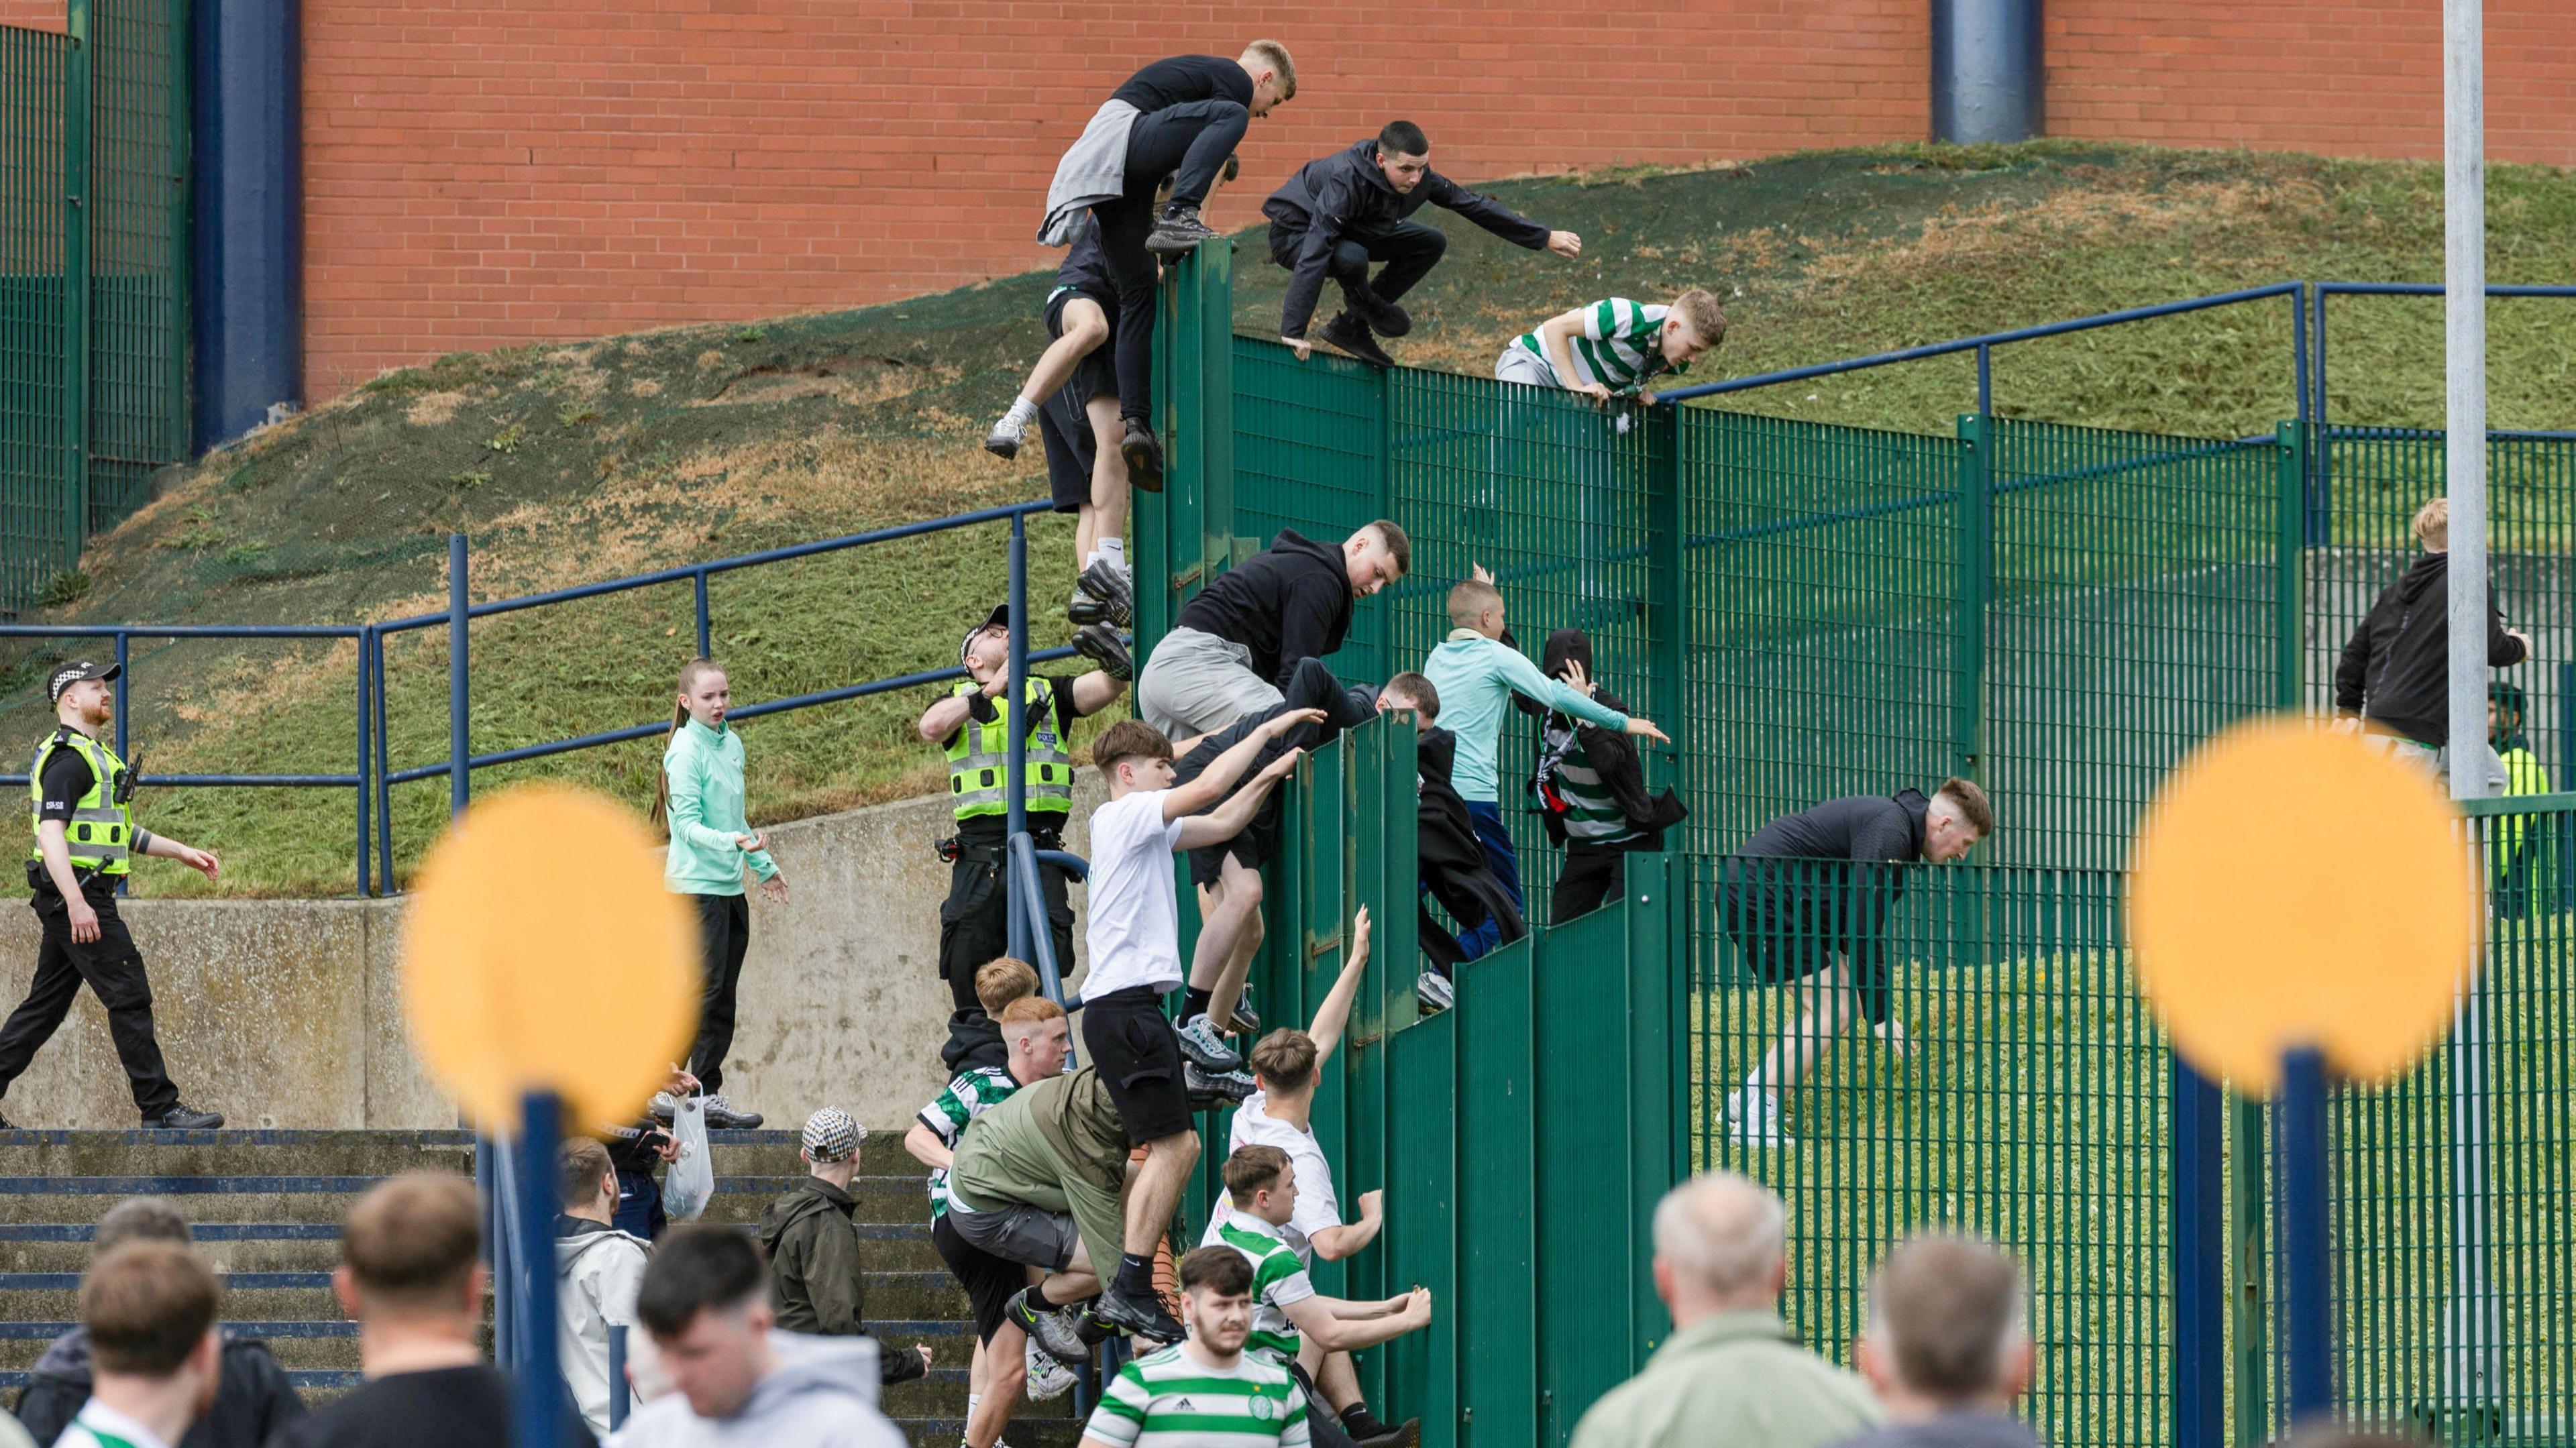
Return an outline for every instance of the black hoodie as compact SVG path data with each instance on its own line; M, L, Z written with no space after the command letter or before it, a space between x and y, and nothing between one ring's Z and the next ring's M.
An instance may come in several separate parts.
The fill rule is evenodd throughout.
M1466 190L1435 171L1428 171L1409 193L1397 193L1379 165L1375 137L1306 164L1266 200L1262 209L1275 228L1301 233L1291 266L1292 276L1283 306L1281 337L1303 337L1319 297L1333 246L1342 239L1358 240L1390 231L1427 203L1451 210L1506 240L1533 250L1546 247L1550 229L1480 194Z
M1688 810L1671 787L1649 796L1641 761L1626 735L1569 717L1515 693L1515 706L1540 720L1539 759L1529 790L1542 801L1542 821L1552 841L1574 853L1662 850L1664 831L1686 819ZM1550 752L1563 756L1579 753L1632 828L1632 832L1610 842L1569 838L1563 815L1545 807L1544 778L1550 773ZM1590 684L1593 700L1622 714L1634 712L1595 677L1593 645L1585 631L1570 628L1552 631L1543 648L1542 672L1551 678L1561 678L1569 662L1580 663Z
M1773 949L1789 945L1802 953L1831 948L1849 955L1864 1017L1875 1026L1889 1019L1892 1001L1884 937L1892 909L1905 890L1912 865L1922 857L1929 797L1909 787L1891 796L1850 796L1767 821L1725 864L1721 911L1730 932Z
M2335 675L2335 705L2340 712L2357 713L2419 743L2438 748L2448 744L2448 702L2447 553L2430 551L2381 593L2344 648ZM2500 668L2523 662L2527 651L2520 641L2508 635L2489 588L2487 664Z
M270 1350L261 1341L226 1338L221 1349L219 1385L214 1405L180 1440L177 1448L259 1448L283 1425L305 1417L308 1410ZM93 1373L87 1327L76 1327L53 1342L36 1364L18 1403L17 1418L40 1448L50 1448L92 1395Z
M1339 650L1350 627L1355 600L1341 546L1316 542L1283 528L1269 548L1221 574L1181 608L1174 624L1241 644L1250 651L1252 672L1285 691L1300 659L1325 657Z

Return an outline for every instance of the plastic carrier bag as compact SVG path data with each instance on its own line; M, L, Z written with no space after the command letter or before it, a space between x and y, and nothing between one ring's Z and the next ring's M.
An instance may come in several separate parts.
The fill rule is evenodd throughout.
M714 1182L703 1094L692 1093L678 1097L671 1130L679 1152L665 1174L662 1189L663 1210L672 1221L693 1221L704 1213L713 1195Z

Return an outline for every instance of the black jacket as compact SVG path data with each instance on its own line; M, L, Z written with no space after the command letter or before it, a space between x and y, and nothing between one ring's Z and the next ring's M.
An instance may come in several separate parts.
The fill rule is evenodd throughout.
M2447 554L2435 552L2423 555L2407 573L2383 590L2344 648L2335 675L2335 705L2341 711L2361 714L2404 736L2434 748L2447 745L2448 694ZM2524 661L2526 648L2506 633L2502 614L2494 606L2490 587L2487 655L2489 666L2508 666Z
M1358 240L1390 231L1427 203L1453 211L1508 241L1533 250L1546 246L1550 229L1482 195L1460 187L1435 171L1428 171L1410 193L1398 193L1387 180L1377 160L1377 141L1373 137L1304 165L1264 203L1263 211L1274 227L1302 233L1283 307L1280 336L1302 337L1316 305L1334 244L1343 239Z
M1285 691L1300 659L1325 657L1340 649L1351 624L1355 599L1340 545L1313 541L1284 528L1269 548L1221 574L1183 606L1174 623L1242 645L1250 651L1252 671Z
M1892 909L1905 890L1913 863L1921 858L1929 799L1921 790L1907 788L1891 796L1848 796L1766 822L1726 863L1723 908L1731 921L1767 934L1797 933L1811 937L1804 945L1848 954L1864 1016L1875 1025L1887 1021L1892 1007L1884 936Z
M1541 820L1552 842L1573 852L1659 851L1664 848L1663 832L1687 818L1687 808L1671 787L1650 796L1645 781L1642 762L1625 734L1562 715L1515 693L1514 706L1541 720L1539 773L1546 771L1550 732L1569 730L1588 763L1635 833L1613 841L1569 840L1562 814L1543 807ZM1587 678L1595 678L1594 650L1587 634L1577 628L1552 631L1543 649L1542 673L1558 679L1569 662L1580 662ZM1625 715L1634 711L1596 678L1590 693L1595 702ZM1536 776L1529 787L1544 800Z
M1525 919L1488 863L1465 804L1451 783L1457 739L1451 731L1435 728L1423 731L1418 742L1418 871L1429 898L1438 900L1456 922L1471 931L1489 918L1498 921L1498 946L1512 943L1528 934ZM1423 954L1445 973L1466 958L1466 951L1432 913L1427 900L1418 905L1418 942Z
M218 1393L212 1409L179 1441L178 1448L260 1448L277 1428L306 1416L307 1408L264 1342L229 1338L223 1343ZM87 1327L77 1327L55 1340L38 1361L19 1400L16 1416L40 1448L49 1448L91 1397L93 1380Z

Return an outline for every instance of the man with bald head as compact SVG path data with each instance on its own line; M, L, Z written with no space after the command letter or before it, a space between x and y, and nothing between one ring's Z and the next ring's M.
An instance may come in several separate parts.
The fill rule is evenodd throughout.
M1890 1425L1849 1441L1843 1448L2041 1448L2041 1439L2011 1412L2032 1381L2036 1363L2021 1274L2012 1255L1980 1237L1955 1231L1927 1230L1911 1235L1891 1251L1871 1283L1867 1329L1854 1343L1854 1359L1886 1408Z
M1673 1319L1675 1331L1637 1376L1599 1399L1578 1423L1571 1448L1694 1448L1757 1443L1766 1448L1821 1448L1870 1429L1882 1420L1879 1406L1861 1379L1799 1346L1777 1311L1786 1280L1785 1214L1779 1197L1746 1176L1714 1170L1692 1178L1665 1195L1654 1214L1654 1282Z

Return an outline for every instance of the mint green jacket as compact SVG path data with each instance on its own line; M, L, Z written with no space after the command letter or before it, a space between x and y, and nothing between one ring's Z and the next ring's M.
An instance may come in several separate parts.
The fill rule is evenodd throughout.
M766 851L744 851L734 836L751 833L746 817L745 756L738 734L728 727L710 729L691 718L674 731L664 753L663 769L668 779L667 816L670 838L665 865L665 885L672 892L703 895L740 895L743 891L742 868L746 860L762 882L779 873Z

